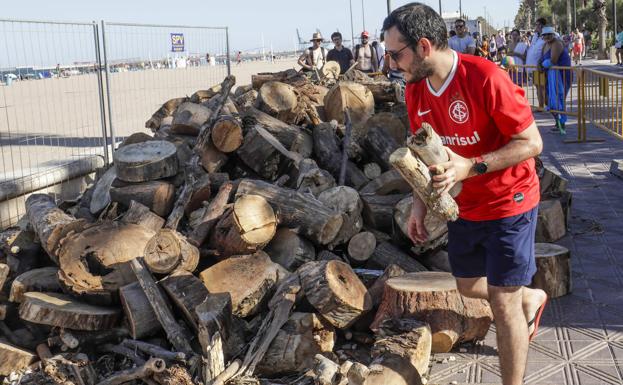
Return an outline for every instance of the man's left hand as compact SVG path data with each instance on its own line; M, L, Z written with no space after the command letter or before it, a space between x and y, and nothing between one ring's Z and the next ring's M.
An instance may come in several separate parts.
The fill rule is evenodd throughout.
M455 153L447 147L444 147L449 156L449 161L435 165L430 166L429 169L433 175L432 177L433 183L433 188L440 194L447 192L458 182L463 180L471 176L473 163L470 159L461 156ZM441 168L444 172L439 174L434 174Z

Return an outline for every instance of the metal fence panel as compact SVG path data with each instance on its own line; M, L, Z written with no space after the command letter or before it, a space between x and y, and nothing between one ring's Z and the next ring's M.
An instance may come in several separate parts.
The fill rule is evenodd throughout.
M55 185L55 193L62 194L67 180L90 173L95 167L104 165L104 123L102 117L102 101L97 74L96 37L96 23L88 23L23 21L0 19L0 135L0 229L12 224L23 214L25 194L37 189Z
M160 106L169 99L190 95L196 91L220 83L229 71L229 56L227 38L227 28L218 28L187 26L115 23L102 22L103 43L107 72L108 102L111 130L115 143L134 132L146 131L145 123Z

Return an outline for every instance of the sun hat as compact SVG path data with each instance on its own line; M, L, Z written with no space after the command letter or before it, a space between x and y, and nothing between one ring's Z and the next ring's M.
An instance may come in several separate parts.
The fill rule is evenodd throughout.
M546 26L542 28L541 35L550 34L556 35L556 31L555 31L554 27L548 26Z
M323 38L320 32L315 32L315 34L314 32L311 40L310 38L310 42L315 40L319 40L323 41Z

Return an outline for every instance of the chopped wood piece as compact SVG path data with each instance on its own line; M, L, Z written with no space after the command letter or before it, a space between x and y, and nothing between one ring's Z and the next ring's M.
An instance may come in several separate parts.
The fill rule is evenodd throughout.
M211 135L214 146L223 153L229 153L238 149L242 143L243 137L241 124L238 119L228 115L222 116L216 122L212 128Z
M372 307L372 302L366 288L349 266L343 262L335 261L319 261L304 264L297 271L299 275L303 289L310 304L329 322L334 326L341 329L347 328Z
M209 119L213 112L208 108L200 104L190 102L186 102L178 106L174 113L171 128L171 133L186 135L198 135L202 127Z
M440 272L419 272L411 273L390 279L386 282L382 301L371 328L376 331L385 319L411 318L428 323L433 334L432 339L432 352L437 353L449 352L456 343L484 339L492 321L492 314L488 303L484 300L463 297L457 292L455 279L450 273Z
M271 181L277 179L283 159L283 157L276 147L267 139L259 133L257 126L253 126L246 134L242 145L237 151L237 155L244 164L263 178Z
M354 130L356 131L362 128L365 123L374 113L374 99L372 93L364 86L355 82L343 81L331 88L324 98L324 104L327 121L336 120L339 124L344 124L344 112L347 108L350 113ZM354 132L356 138L358 134Z
M359 190L360 194L365 195L381 195L400 194L404 194L412 192L412 188L410 186L400 174L397 170L393 169L383 173L377 178L369 182Z
M347 372L348 385L364 385L365 381L371 371L368 368L368 367L358 362L354 362Z
M364 173L366 177L372 180L379 177L382 173L382 171L379 165L375 163L368 163L364 165Z
M384 271L382 275L378 278L375 281L369 288L368 291L371 297L374 308L377 308L381 301L386 281L391 278L400 276L406 274L407 272L399 266L394 264L390 264Z
M112 201L121 203L129 208L133 200L144 205L160 217L167 217L170 213L173 207L175 200L175 186L170 183L162 181L153 181L145 183L132 184L121 187L117 187L111 188L110 193Z
M111 304L117 301L117 290L121 287L136 280L125 263L143 254L147 242L153 237L154 233L142 226L117 222L106 221L90 226L81 232L68 235L63 241L59 253L59 282L65 291L88 302L103 305Z
M235 256L220 262L202 272L200 277L210 293L231 293L233 313L242 318L258 313L265 303L278 279L277 270L277 264L271 261L267 254L260 250L253 255Z
M541 289L545 291L549 298L557 298L565 295L571 292L572 283L570 260L570 253L568 249L559 245L547 243L535 243L535 252L537 271L533 278L531 287Z
M560 201L556 200L548 200L539 202L538 216L535 237L535 242L554 242L566 235L566 229L565 218Z
M42 250L41 243L36 241L37 235L31 230L26 231L16 227L11 227L0 233L0 256L2 252L6 257L6 262L10 269L14 274L18 275L31 270L39 266L41 262L40 258L42 254Z
M270 257L272 261L278 263L289 271L293 272L304 263L315 260L316 252L312 243L289 228L282 227L277 230L275 235L271 241L264 250Z
M165 219L152 212L148 207L132 199L128 209L120 220L124 223L130 223L139 225L156 232L164 226Z
M208 137L202 147L199 148L195 147L195 150L200 158L200 162L205 171L209 173L216 173L220 171L223 166L227 163L228 159L228 155L220 151L216 148L212 142L211 138Z
M207 145L211 143L210 135L211 129L218 118L225 104L227 103L231 89L235 84L235 77L232 75L228 75L223 81L220 86L220 89L216 95L203 104L213 112L207 121L202 127L195 144L194 151L197 154L202 154ZM208 170L208 172L214 172L209 170Z
M41 292L61 292L61 288L58 277L58 273L59 269L56 267L44 267L42 268L34 269L21 274L14 279L11 285L9 301L17 303L21 303L26 292L36 291Z
M404 147L395 151L390 158L390 162L401 174L404 178L412 187L414 191L426 205L429 211L433 212L446 219L453 221L458 218L458 207L455 201L448 193L438 194L432 187L430 172L426 164L414 156L409 148Z
M255 103L255 107L268 114L286 123L297 124L300 120L299 102L296 90L291 85L280 82L271 81L263 84L258 91L258 96Z
M159 332L162 328L153 310L149 301L138 282L135 282L124 286L119 289L119 294L123 310L126 317L126 322L133 339L138 339L150 336Z
M260 73L252 75L252 87L257 90L261 88L264 83L272 81L284 82L290 84L296 84L296 85L309 83L308 82L304 75L294 69L288 69L288 70L272 73Z
M192 197L194 189L195 179L194 175L190 172L186 172L185 175L185 182L177 197L172 210L165 224L165 228L173 230L177 230L180 222L183 217L187 207Z
M341 186L337 186L327 189L318 195L318 200L323 203L328 207L342 214L343 222L339 232L333 241L329 245L330 248L347 242L356 234L360 232L363 226L363 220L362 216L363 204L357 191L351 187Z
M315 377L315 382L319 385L333 385L340 368L340 366L334 362L320 354L316 354L314 357L315 365L313 370Z
M58 264L58 249L60 242L69 232L77 230L83 227L86 223L86 221L78 219L66 214L56 206L53 198L47 195L41 194L32 194L26 200L26 211L29 221L38 237L43 248L54 262Z
M335 239L343 223L342 215L329 209L316 200L293 190L277 187L264 181L245 179L240 182L237 192L237 197L246 194L254 194L264 197L275 209L280 224L287 227L298 229L299 233L318 244L326 244Z
M203 302L209 294L207 289L200 279L187 271L179 270L159 281L159 285L162 287L176 307L180 310L187 324L193 328L196 333L197 329L197 318L195 312L195 308Z
M154 137L146 133L142 132L135 132L124 139L122 143L120 144L118 148L120 148L124 146L132 144L145 142L154 139Z
M393 217L394 213L394 209L398 203L407 196L403 194L393 194L391 195L360 195L363 203L363 218L366 225L379 231L390 233L392 232L394 221Z
M230 342L234 342L233 335L232 301L230 293L208 293L204 296L204 300L194 307L193 317L197 326L199 341L202 346L204 357L212 344L213 346L212 338L216 333L220 334L223 344L222 348L225 359L232 357L236 352L237 347L232 347ZM207 291L204 286L203 290Z
M376 239L374 235L370 232L362 232L357 234L351 238L348 244L348 254L351 260L356 264L364 264L371 256L375 250L376 246Z
M140 351L152 357L160 358L167 361L175 361L184 362L187 357L185 353L179 352L173 352L169 350L165 349L160 346L138 340L124 339L121 344L121 346L127 347L137 351Z
M419 262L429 270L434 271L451 272L451 267L450 265L447 251L444 250L440 250L434 253L428 253L417 255L416 258Z
M120 385L135 380L145 379L153 375L153 374L163 372L166 368L166 363L161 358L150 358L146 363L138 367L110 374L110 377L98 383L97 385Z
M233 207L225 211L215 228L208 243L211 249L218 250L223 257L234 255L250 254L265 246L274 236L277 226L277 220L273 209L264 197L251 194L245 194L237 197Z
M222 372L216 377L214 379L211 385L225 385L226 382L234 376L239 369L241 365L241 359L236 359Z
M437 249L447 244L447 221L431 212L427 212L424 220L424 224L429 236L426 242L413 245L412 250L418 254ZM399 230L398 239L406 239L409 243L413 242L409 239L408 232L408 224L412 209L413 199L411 195L406 197L396 204L393 215L395 224L394 228Z
M0 376L7 376L14 371L17 371L26 367L36 360L36 356L30 352L13 346L0 339Z
M170 273L174 270L181 270L191 272L195 270L199 262L199 250L187 241L185 236L173 230L167 229L160 229L147 243L144 250L145 263L152 273L162 274L166 274Z
M19 313L21 319L35 323L61 327L78 330L96 330L112 328L116 324L119 319L119 313L118 309L91 305L79 302L68 296L57 293L49 293L29 292L24 294L22 303L20 304Z
M171 142L154 140L152 141L129 145L119 149L114 154L114 162L118 178L127 182L142 182L155 180L168 177L177 174L178 169L177 150L175 146Z
M117 178L116 169L115 167L110 167L97 181L94 189L89 208L92 214L96 214L100 212L107 206L111 203L110 191L109 191L114 180Z
M368 156L370 156L381 168L384 171L390 170L392 166L390 159L392 153L399 148L399 143L395 141L393 137L381 127L371 127L363 140L362 146Z
M380 112L375 114L366 121L364 129L365 134L370 128L375 127L383 128L399 145L404 145L408 132L407 128L398 115L392 112Z
M231 192L233 188L233 184L230 182L225 182L220 188L215 198L210 203L205 211L196 221L197 224L193 226L193 230L188 239L191 243L198 247L203 243L208 235L212 230L223 213Z
M177 98L171 99L164 103L152 116L145 124L145 128L150 128L154 133L160 128L164 118L170 117L180 104L188 101L188 97L183 97L181 98Z
M10 270L9 266L7 264L1 263L0 264L0 291L2 291L2 289L8 277Z

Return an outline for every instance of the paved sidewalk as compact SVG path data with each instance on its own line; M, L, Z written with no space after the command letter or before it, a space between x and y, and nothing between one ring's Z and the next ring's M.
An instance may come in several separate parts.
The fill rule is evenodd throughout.
M616 138L592 126L588 126L588 137L606 139L601 143L565 144L563 139L575 139L577 132L575 125L569 121L566 138L550 132L554 120L547 114L535 114L544 142L544 148L541 158L545 164L569 180L568 189L573 193L572 214L569 233L557 243L571 249L573 288L571 294L548 302L538 334L530 347L525 383L545 385L588 385L623 384L623 181L609 173L610 160L623 158L623 141ZM463 346L463 354L459 349L448 354L437 354L432 357L429 384L501 384L494 325L483 343L477 346Z

